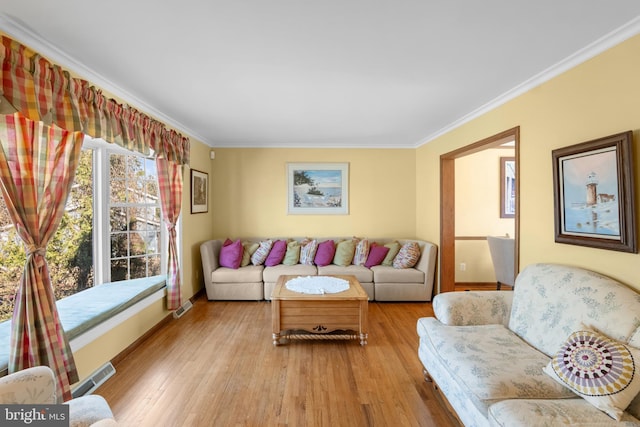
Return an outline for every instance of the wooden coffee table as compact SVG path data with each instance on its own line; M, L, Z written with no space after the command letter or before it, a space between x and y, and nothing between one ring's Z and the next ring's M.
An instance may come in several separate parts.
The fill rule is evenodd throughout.
M272 294L272 319L273 345L281 345L281 339L359 339L362 346L367 344L367 329L368 295L354 276L333 276L349 281L349 289L342 292L330 294L308 294L292 291L286 288L286 282L298 276L280 276ZM348 334L349 331L358 333Z

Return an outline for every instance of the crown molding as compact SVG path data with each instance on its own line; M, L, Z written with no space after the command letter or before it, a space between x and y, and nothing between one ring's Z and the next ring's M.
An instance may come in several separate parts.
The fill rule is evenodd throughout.
M92 69L88 67L45 39L19 20L5 14L0 14L0 30L33 49L53 62L69 70L98 87L120 98L137 109L151 116L182 133L197 139L207 145L211 145L199 134L178 121L166 115L147 102L127 91Z
M479 117L540 85L590 59L626 40L640 33L640 15L629 22L605 35L559 62L551 66L522 83L455 121L416 144L415 148L422 146L474 119Z

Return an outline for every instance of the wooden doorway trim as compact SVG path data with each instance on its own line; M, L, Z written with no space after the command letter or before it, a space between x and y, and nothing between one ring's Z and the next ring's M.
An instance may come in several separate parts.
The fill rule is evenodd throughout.
M487 149L497 147L509 140L515 140L516 186L516 213L514 218L515 248L515 271L519 272L519 216L520 212L519 195L520 181L518 177L520 169L519 162L519 126L502 132L440 156L440 205L441 209L440 216L441 231L440 240L440 292L449 292L455 290L455 159Z

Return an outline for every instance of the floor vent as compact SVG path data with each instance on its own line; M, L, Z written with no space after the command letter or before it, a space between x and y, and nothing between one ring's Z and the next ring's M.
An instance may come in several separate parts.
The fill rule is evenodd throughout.
M186 312L190 309L192 308L192 304L190 300L187 300L183 305L173 312L173 317L176 319L181 317Z
M111 362L108 362L95 372L87 379L75 388L72 392L72 397L75 398L89 394L90 394L102 384L109 378L115 374L115 369Z

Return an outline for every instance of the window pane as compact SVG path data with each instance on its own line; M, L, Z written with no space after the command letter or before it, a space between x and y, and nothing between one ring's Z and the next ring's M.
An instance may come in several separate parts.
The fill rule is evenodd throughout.
M153 181L157 181L157 174L156 163L154 159L145 159L145 165L146 179L149 180Z
M117 233L111 235L111 258L119 258L128 256L128 242L127 233Z
M142 255L146 253L146 244L144 238L146 233L136 232L132 232L130 235L130 256L138 255Z
M121 154L116 154L112 153L109 157L110 169L110 178L112 181L117 179L124 180L126 176L125 174L126 168L126 156Z
M145 239L146 243L147 254L155 254L159 253L159 243L160 233L156 233L150 232L151 233L146 233Z
M148 276L160 275L162 270L161 265L161 258L159 255L155 256L148 257Z
M135 257L130 259L130 277L131 279L147 277L146 261L146 257Z
M125 203L127 200L127 195L126 180L112 179L110 182L110 200L109 198L110 203Z
M128 218L129 230L143 230L146 228L145 225L144 214L145 208L137 208L133 207L127 209L128 214Z
M110 232L121 231L127 231L127 222L126 209L118 207L112 207L110 210Z
M146 181L146 189L147 197L151 199L156 199L159 197L158 186L157 181L153 180L154 181L148 180L150 181Z
M111 268L110 272L111 276L111 281L113 282L125 280L129 280L128 269L128 259L121 259L117 260L111 260Z

